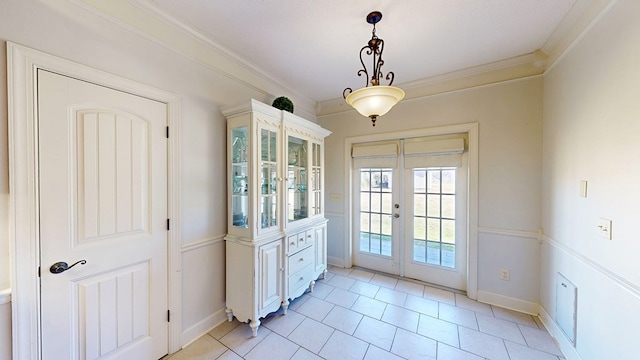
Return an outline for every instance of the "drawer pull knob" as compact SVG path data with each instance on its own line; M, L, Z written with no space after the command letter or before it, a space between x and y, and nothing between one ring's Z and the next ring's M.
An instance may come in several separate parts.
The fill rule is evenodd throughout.
M299 281L303 281L304 279L304 277L300 277Z
M295 245L295 242L291 242L290 245Z
M304 258L300 258L299 261L299 262L303 262L304 260Z

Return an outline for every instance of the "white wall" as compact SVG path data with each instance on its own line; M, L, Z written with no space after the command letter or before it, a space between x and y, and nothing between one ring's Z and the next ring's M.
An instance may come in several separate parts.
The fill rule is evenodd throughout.
M11 298L9 290L0 290L0 360L10 360L12 357L11 350L12 352L11 335Z
M469 122L479 122L479 290L485 294L542 304L545 317L553 318L555 306L555 272L560 271L578 286L579 300L577 355L585 359L632 358L633 339L640 321L640 275L635 257L640 247L634 227L636 214L640 214L640 193L635 187L640 177L640 144L636 140L640 125L636 115L640 113L640 28L637 24L640 3L633 0L620 0L555 68L543 78L527 79L402 102L372 128L369 121L353 112L322 117L319 122L334 133L326 141L327 174L327 194L344 194L344 137ZM5 40L12 41L180 95L181 150L181 207L183 343L189 342L221 315L224 298L224 246L220 239L226 230L226 213L224 165L225 153L224 120L218 108L254 98L265 101L272 96L199 65L151 41L63 0L3 0L0 15L0 180L0 292L9 286L7 97ZM326 199L329 222L329 256L335 262L345 261L344 202ZM595 220L599 217L613 219L613 241L595 235ZM579 180L589 181L589 196L585 199L577 197ZM535 234L541 222L546 236L541 252ZM500 267L512 270L509 283L498 279ZM0 327L8 323L5 303L0 312ZM7 335L0 331L0 349Z
M318 123L334 133L326 139L326 184L327 188L326 209L329 220L328 243L329 258L335 264L344 264L349 254L345 254L345 211L344 204L345 189L344 158L346 137L456 124L477 122L479 126L479 224L481 231L479 239L478 289L489 295L496 294L503 297L518 299L528 303L538 303L539 245L535 237L540 223L539 217L541 178L542 78L536 77L402 102L376 122L376 127L372 127L370 121L353 111L319 118ZM511 281L498 280L501 267L511 269ZM331 194L342 194L342 201L331 201Z
M637 257L640 252L638 217L640 213L640 143L637 138L640 133L640 27L637 22L640 15L640 2L633 0L619 0L583 37L565 57L545 75L544 89L542 222L545 238L542 254L541 303L550 320L555 316L555 276L559 271L578 287L577 345L572 358L593 359L637 359L637 336L640 319L640 274ZM599 236L596 230L598 217L613 220L611 241ZM588 197L579 198L579 183L582 179L588 181Z
M226 186L225 171L226 147L226 121L219 111L220 107L243 102L252 97L264 101L274 97L210 69L206 68L104 18L64 0L13 0L2 2L0 13L0 281L0 291L10 287L9 266L8 165L6 59L5 41L11 41L176 94L180 97L180 205L180 238L183 245L182 274L183 285L182 294L182 342L188 342L224 317L224 244L221 239L226 230ZM8 321L3 307L0 317L0 327Z

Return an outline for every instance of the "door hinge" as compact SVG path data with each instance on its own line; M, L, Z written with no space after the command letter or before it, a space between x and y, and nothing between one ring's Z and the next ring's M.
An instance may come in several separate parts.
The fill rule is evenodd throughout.
M170 219L167 219L167 231L171 230L171 226Z
M41 277L41 267L38 267L38 277Z
M166 126L166 138L169 138L169 126Z
M167 310L167 322L170 322L170 310Z

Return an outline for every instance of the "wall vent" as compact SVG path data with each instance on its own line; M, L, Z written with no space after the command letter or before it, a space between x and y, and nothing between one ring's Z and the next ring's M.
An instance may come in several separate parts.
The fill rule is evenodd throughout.
M576 340L576 328L577 314L577 287L561 274L557 272L556 285L556 302L555 321L567 338L573 345L575 348Z

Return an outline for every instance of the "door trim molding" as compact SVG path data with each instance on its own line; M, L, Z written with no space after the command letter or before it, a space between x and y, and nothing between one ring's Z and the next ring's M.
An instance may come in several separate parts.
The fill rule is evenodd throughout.
M344 214L351 214L353 207L353 191L351 186L353 178L351 152L352 145L356 143L380 141L460 133L467 133L469 142L468 155L468 210L467 259L467 296L472 299L478 299L478 208L479 184L478 123L459 124L375 134L350 137L345 138L344 167L345 180L344 191L345 195L344 202ZM344 232L347 236L344 251L345 256L344 266L349 269L353 264L352 230L353 226L352 215L346 216Z
M168 215L172 220L172 229L168 233L168 302L172 315L172 320L169 324L169 337L168 352L172 353L180 349L181 299L181 266L179 206L179 97L171 93L51 55L7 41L8 130L9 164L10 263L12 292L12 333L13 359L39 359L41 344L40 332L39 279L38 275L39 257L39 226L37 155L37 70L42 69L161 102L167 105L167 123L171 128L171 137L168 141Z

